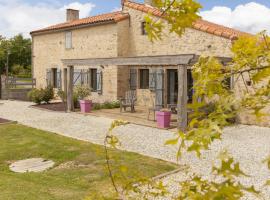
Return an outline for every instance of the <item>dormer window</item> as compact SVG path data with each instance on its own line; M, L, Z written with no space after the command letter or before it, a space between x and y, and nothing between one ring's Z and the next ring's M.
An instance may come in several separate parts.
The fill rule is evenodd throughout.
M65 35L65 45L66 49L71 49L72 47L72 32L68 31L70 32L66 32Z
M142 35L147 35L146 26L146 22L142 22L141 25Z

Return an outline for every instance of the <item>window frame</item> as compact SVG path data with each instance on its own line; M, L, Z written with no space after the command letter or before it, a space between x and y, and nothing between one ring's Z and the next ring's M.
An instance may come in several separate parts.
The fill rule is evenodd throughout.
M141 23L141 33L142 35L146 35L147 37L148 34L145 28L146 26L146 22L144 21L142 22Z
M72 32L70 31L66 31L65 34L65 49L72 49L73 48L72 41Z
M139 69L139 89L149 89L149 78L150 70L148 69Z

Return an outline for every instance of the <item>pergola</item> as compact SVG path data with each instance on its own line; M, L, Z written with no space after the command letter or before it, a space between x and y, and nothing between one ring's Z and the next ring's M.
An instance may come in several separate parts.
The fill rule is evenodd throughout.
M73 102L73 84L74 66L100 66L104 67L109 66L151 66L155 67L166 66L178 66L178 103L177 107L178 113L178 125L180 129L185 129L187 125L187 70L188 66L191 66L198 61L199 56L194 54L182 54L178 55L151 56L127 57L101 58L79 59L62 59L62 63L66 66L66 70L64 70L64 89L67 95L67 108L68 112L74 111ZM228 63L232 59L228 58L219 58L224 64Z

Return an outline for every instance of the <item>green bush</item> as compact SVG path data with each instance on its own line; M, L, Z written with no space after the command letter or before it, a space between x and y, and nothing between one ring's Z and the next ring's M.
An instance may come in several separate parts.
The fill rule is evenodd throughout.
M73 93L73 100L74 108L79 108L80 107L79 104L79 99L77 94L75 93Z
M60 90L58 90L57 94L61 99L64 104L66 102L66 98L67 96L65 92L66 91Z
M44 89L36 89L36 88L31 90L28 94L28 96L29 100L39 105L43 102L47 103L48 104L54 97L54 92L52 87L47 87Z
M43 102L42 101L44 94L44 90L42 89L32 89L28 94L28 96L29 100L39 105Z
M98 103L94 104L93 108L94 110L109 109L120 108L120 102L118 101L114 101L112 102L106 102L102 104Z
M91 91L90 87L83 85L81 86L76 86L74 90L74 94L79 100L83 100L87 97L91 95Z
M53 87L49 86L47 87L43 90L43 94L42 101L48 104L50 101L54 99L54 92Z

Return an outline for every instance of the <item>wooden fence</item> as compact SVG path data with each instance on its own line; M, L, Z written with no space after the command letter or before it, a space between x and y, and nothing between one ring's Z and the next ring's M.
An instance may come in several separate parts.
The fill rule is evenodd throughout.
M1 77L0 90L0 99L10 99L27 101L28 100L27 95L27 93L36 87L36 80L31 78L23 78L9 77L7 78L4 76Z
M9 89L15 88L19 88L17 89L24 88L34 88L36 85L36 79L28 78L22 78L10 77L5 79L5 84L6 88L11 88Z

